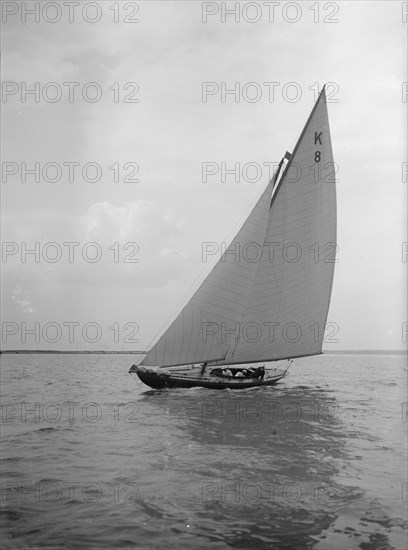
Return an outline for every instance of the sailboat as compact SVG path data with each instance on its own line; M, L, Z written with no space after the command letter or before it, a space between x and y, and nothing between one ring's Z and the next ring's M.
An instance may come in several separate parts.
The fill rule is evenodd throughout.
M136 374L143 383L155 389L201 387L215 389L240 389L274 385L287 374L288 366L276 363L321 354L333 282L336 248L336 182L325 91L323 87L291 154L286 152L271 179L240 229L202 284L138 365L132 365L128 373Z

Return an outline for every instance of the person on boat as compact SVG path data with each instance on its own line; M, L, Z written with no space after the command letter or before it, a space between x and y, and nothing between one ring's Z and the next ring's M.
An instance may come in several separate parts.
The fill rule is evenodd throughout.
M262 381L265 375L265 368L266 367L262 366L256 369L253 375L253 376L258 378Z
M203 362L201 365L201 370L200 375L203 375L205 371L207 364L207 362Z
M243 377L245 376L242 371L238 371L235 375L235 377Z
M223 376L230 377L232 377L233 376L231 371L229 369L225 368L223 370Z

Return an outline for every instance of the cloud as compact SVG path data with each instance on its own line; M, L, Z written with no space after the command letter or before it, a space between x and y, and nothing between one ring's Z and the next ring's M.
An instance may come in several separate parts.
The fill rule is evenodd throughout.
M4 286L11 291L12 301L7 304L25 313L33 313L36 301L35 309L39 308L45 289L51 293L66 293L66 300L71 300L67 289L98 285L102 296L108 287L153 288L168 285L170 281L182 277L190 261L188 254L181 253L175 246L183 221L174 217L174 213L161 211L152 203L143 200L116 205L106 201L91 205L86 213L77 216L69 215L61 211L51 210L32 212L19 224L16 219L17 213L5 220L6 231L3 248L6 253L4 268Z

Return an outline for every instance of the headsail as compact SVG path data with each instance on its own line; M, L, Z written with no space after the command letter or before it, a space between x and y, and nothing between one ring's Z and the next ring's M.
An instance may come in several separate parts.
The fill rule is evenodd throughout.
M271 180L244 224L218 262L188 303L142 361L142 365L161 365L165 366L221 360L226 357L231 344L232 335L222 338L219 333L220 327L241 322L251 291L258 267L256 262L248 261L250 253L248 245L252 245L262 248L269 220L269 206L274 180ZM242 255L247 250L247 256Z
M284 155L288 162L280 179L274 187L274 179L268 185L243 226L217 264L185 307L143 360L142 365L178 365L201 362L241 363L263 361L321 353L322 343L333 281L336 233L335 165L333 161L325 93L323 89L291 155Z

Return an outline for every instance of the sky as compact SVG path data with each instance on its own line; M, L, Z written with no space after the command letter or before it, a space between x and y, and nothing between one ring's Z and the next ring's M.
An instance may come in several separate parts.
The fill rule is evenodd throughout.
M203 258L204 243L215 243L214 250L233 237L268 182L271 163L277 163L286 150L291 151L321 88L326 82L334 159L337 164L338 258L328 319L337 334L326 338L324 350L406 348L406 163L406 3L394 1L280 2L246 2L235 7L235 2L164 1L142 2L82 2L80 6L51 2L2 2L2 32L2 345L2 349L144 350L177 313L217 258ZM228 172L238 163L237 177Z

